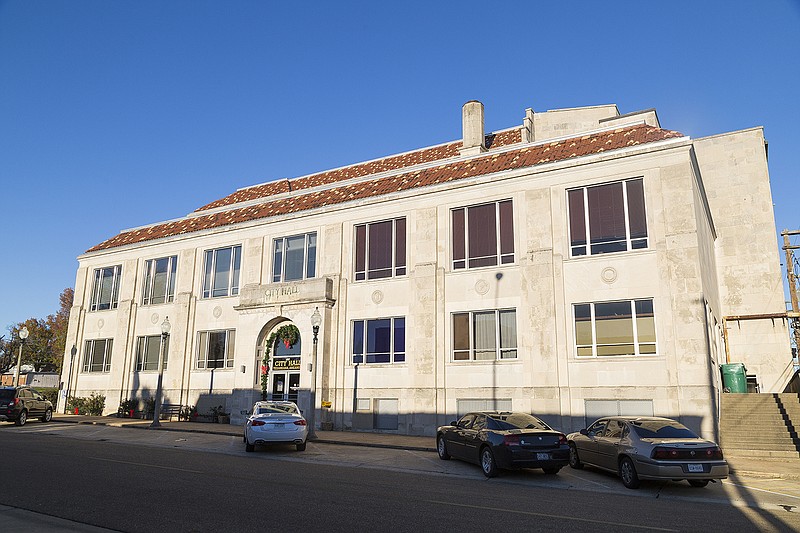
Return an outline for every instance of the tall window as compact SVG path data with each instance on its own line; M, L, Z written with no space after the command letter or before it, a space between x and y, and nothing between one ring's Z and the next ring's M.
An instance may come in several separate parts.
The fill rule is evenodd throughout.
M137 371L158 371L159 356L161 352L161 335L155 335L153 336L143 336L137 338L136 367ZM164 354L163 369L166 370L168 359L169 337L167 335L164 348Z
M101 372L105 373L110 372L111 363L112 347L113 343L112 339L94 339L85 341L84 349L83 372Z
M94 279L90 309L92 311L116 309L118 305L118 297L121 274L121 264L116 266L94 269Z
M398 218L393 220L357 225L355 227L356 254L355 259L355 281L375 279L406 275L406 218Z
M316 257L316 243L317 239L316 232L306 234L279 238L274 240L273 253L273 282L290 281L315 277Z
M233 246L205 251L205 261L203 287L203 298L223 297L237 295L239 291L239 283L241 256L241 245Z
M175 283L177 264L177 256L172 256L157 259L145 260L145 276L142 301L142 305L170 303L174 300Z
M643 178L574 189L568 191L571 255L576 256L591 255L647 248L648 242L643 186Z
M656 354L656 339L653 306L653 299L642 299L597 303L575 304L574 311L577 357L635 356Z
M451 210L452 220L453 265L454 270L514 263L514 241L513 204L511 200L502 201Z
M220 330L216 331L207 331L199 332L198 349L197 369L228 368L233 368L233 358L234 350L235 330Z
M353 322L353 363L396 363L405 361L405 317L400 317L366 320L357 320Z
M506 309L458 313L452 314L453 332L453 361L512 359L517 358L517 337L516 314L514 309Z

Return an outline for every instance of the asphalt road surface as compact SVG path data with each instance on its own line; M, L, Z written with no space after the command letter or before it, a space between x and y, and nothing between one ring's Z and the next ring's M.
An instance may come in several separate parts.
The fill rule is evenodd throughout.
M485 479L477 467L455 461L440 461L434 453L376 449L310 443L306 452L296 452L292 446L266 448L247 454L239 437L87 426L32 423L22 428L0 425L0 448L4 462L0 474L0 531L97 531L101 528L130 532L231 531L482 531L669 531L800 531L800 513L793 506L800 502L790 491L751 490L732 485L694 489L683 483L650 484L639 491L625 490L614 477L597 472L564 470L556 476L547 476L536 470L513 472L491 480Z

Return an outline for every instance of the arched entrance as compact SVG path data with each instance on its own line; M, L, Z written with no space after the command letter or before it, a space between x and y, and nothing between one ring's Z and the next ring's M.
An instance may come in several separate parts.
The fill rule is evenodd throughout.
M259 367L262 367L264 353L269 354L269 362L262 371L267 370L266 397L270 400L283 400L298 403L300 387L301 361L301 342L299 331L290 320L281 317L269 322L262 330L259 340L258 352L259 356Z

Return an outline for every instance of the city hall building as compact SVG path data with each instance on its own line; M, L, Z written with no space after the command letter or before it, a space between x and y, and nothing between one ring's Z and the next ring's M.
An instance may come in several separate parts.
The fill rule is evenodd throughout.
M126 230L80 255L68 336L63 376L64 396L106 395L106 414L128 399L142 401L155 396L164 319L172 326L164 346L163 402L197 406L201 414L219 405L240 425L263 390L269 398L295 400L306 413L313 408L317 428L433 435L437 426L473 409L499 409L532 412L565 431L579 429L599 415L633 414L675 417L709 437L716 433L721 385L719 364L743 361L750 385L762 391L781 391L791 375L791 354L764 139L761 127L697 139L661 127L654 109L621 115L614 104L537 112L526 110L521 125L485 133L483 104L473 101L462 107L463 139L314 174L242 188L183 217ZM321 320L315 334L311 316Z

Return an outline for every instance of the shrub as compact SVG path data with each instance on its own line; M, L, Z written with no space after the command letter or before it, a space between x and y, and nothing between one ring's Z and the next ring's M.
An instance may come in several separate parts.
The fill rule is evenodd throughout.
M69 397L67 402L68 410L73 413L76 407L78 410L78 414L86 414L94 416L98 416L102 415L105 405L105 395L103 395L92 392L88 398L78 397Z
M59 393L59 389L55 388L35 388L39 392L53 404L54 408L57 405Z

